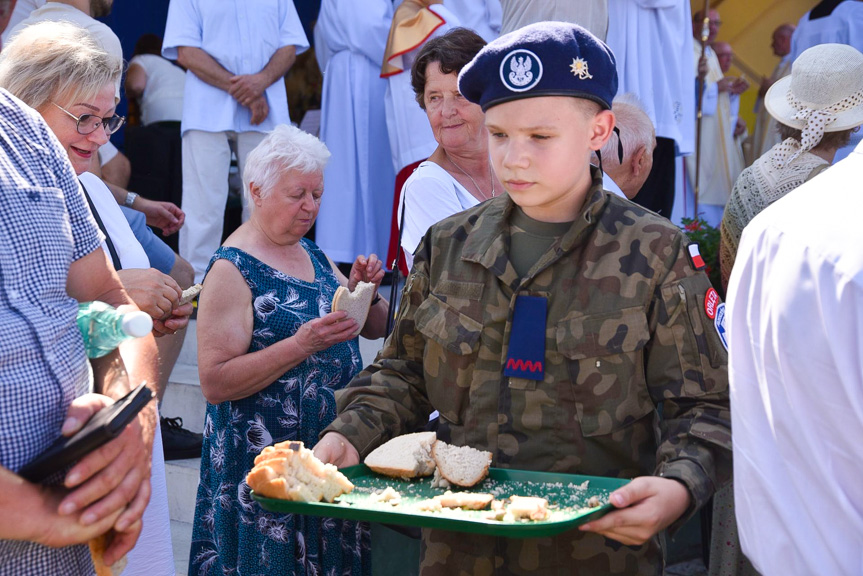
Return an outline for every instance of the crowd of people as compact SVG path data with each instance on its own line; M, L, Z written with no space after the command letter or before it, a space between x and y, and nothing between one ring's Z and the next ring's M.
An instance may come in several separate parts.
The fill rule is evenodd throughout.
M109 13L112 0L34 1L0 0L0 25L16 18L0 49L0 203L0 323L6 327L0 346L0 510L11 519L0 526L0 574L93 573L87 542L107 532L106 565L128 557L124 575L174 574L164 459L202 455L188 574L371 574L371 537L368 523L265 512L252 500L245 476L264 447L285 440L303 441L324 462L352 466L389 438L433 426L442 441L490 451L495 467L625 478L632 481L609 495L612 512L555 537L519 540L423 528L418 566L420 574L663 574L668 559L665 541L702 510L713 510L709 575L860 574L863 494L856 479L863 431L859 300L863 295L858 183L863 175L863 1L822 0L795 25L782 23L772 34L776 70L759 82L755 131L750 138L739 104L750 80L732 75L733 46L719 40L719 11L691 14L688 2L593 0L583 2L480 0L322 0L313 44L324 79L320 138L291 125L283 79L309 42L292 0L266 2L171 0L164 37L142 36L126 70L116 34L95 18ZM146 381L158 397L116 438L40 486L15 473L62 435L73 435L97 410ZM95 299L153 318L153 335L125 342L105 358L87 361L75 321L77 303ZM194 312L201 388L207 403L202 436L159 416L161 399ZM721 285L711 285L700 250L672 220L693 205L720 233ZM393 218L409 274L394 316L380 290ZM330 307L337 288L374 285L369 315L362 326ZM223 240L224 211L233 161L242 175L243 223ZM124 154L109 143L126 120L115 113L123 94L138 106L141 121ZM386 340L374 361L364 366L357 337ZM195 282L203 283L199 311L179 298ZM178 238L176 251L150 228Z

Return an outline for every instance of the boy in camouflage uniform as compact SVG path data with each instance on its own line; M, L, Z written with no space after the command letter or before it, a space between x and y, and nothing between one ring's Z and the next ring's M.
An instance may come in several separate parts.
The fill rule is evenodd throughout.
M608 139L615 120L609 108L617 87L614 59L607 47L583 29L570 24L542 23L518 30L489 44L462 72L458 85L463 95L485 109L493 166L508 193L433 225L418 248L392 334L378 358L338 398L339 414L315 449L320 457L341 466L352 465L390 437L418 430L432 410L440 411L440 439L492 452L495 467L635 478L610 496L615 512L558 537L515 540L424 529L421 574L662 574L665 562L660 532L677 528L704 504L730 473L730 433L723 306L702 270L697 250L672 223L602 189L601 173L589 165L590 154ZM524 296L540 303L539 332L522 329L517 319ZM525 345L542 352L525 361Z

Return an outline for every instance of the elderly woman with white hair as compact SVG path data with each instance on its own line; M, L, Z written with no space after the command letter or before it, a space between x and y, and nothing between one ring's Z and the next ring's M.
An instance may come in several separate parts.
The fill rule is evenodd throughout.
M323 193L323 170L331 153L318 139L294 127L280 125L248 155L242 180L251 211L249 221L238 228L214 255L206 275L197 317L199 368L202 391L208 401L189 575L226 572L283 574L312 573L362 574L370 572L368 526L351 522L265 512L251 500L245 478L259 452L268 445L285 440L300 440L310 447L317 443L318 435L336 416L335 391L344 387L362 367L356 335L361 327L364 337L376 338L384 336L387 302L375 295L365 326L360 327L343 312L329 312L333 296L339 285L353 289L360 280L379 285L383 277L382 263L374 256L357 256L347 279L315 244L304 237L316 220Z

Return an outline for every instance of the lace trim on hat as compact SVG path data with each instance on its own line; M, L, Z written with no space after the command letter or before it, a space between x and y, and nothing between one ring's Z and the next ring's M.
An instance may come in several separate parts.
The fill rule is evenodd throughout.
M822 138L826 127L835 121L839 113L855 108L863 104L863 89L825 108L814 109L806 106L801 102L789 91L786 95L788 104L798 112L791 118L804 122L800 143L790 138L780 143L783 147L782 154L775 155L773 160L777 168L781 168L798 157L804 152L808 151L818 145Z

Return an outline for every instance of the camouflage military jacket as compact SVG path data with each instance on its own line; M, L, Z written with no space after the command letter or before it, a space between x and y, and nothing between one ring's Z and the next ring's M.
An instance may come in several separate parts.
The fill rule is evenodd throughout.
M631 478L642 475L662 475L683 481L693 497L692 514L730 474L730 419L728 409L727 354L703 304L710 285L705 273L695 271L687 253L688 238L668 221L627 201L603 192L597 176L581 215L521 279L508 260L510 199L504 195L433 225L418 248L392 334L378 358L337 397L339 416L327 430L339 431L351 440L363 457L386 439L421 428L433 408L440 412L439 438L493 452L493 466L499 467ZM660 537L640 547L628 547L594 534L572 531L555 538L510 540L426 530L423 549L423 574L662 574L663 560ZM524 294L548 298L543 381L503 377L516 296Z

